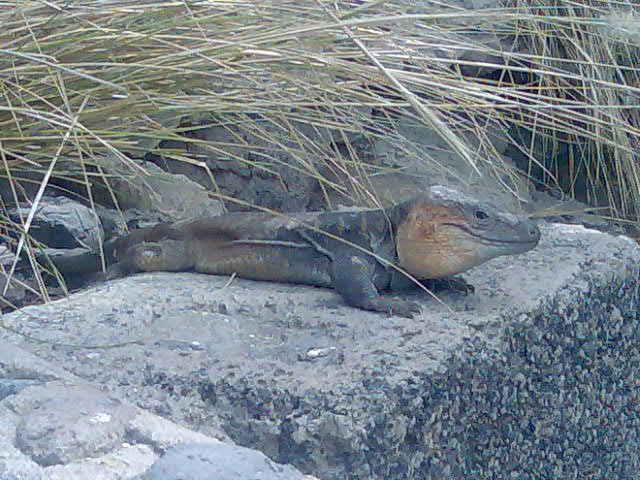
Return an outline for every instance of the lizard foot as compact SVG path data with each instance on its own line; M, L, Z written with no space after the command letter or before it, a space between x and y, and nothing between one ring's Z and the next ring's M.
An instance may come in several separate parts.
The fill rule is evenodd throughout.
M465 295L471 294L475 292L475 287L467 282L460 276L453 277L447 277L439 279L430 279L422 282L425 287L434 292L445 290L449 290L462 293Z
M135 272L130 266L123 262L119 262L121 263L116 263L107 267L106 271L103 276L103 280L111 280L124 277L131 274Z
M399 299L394 299L378 297L371 300L361 307L362 308L367 310L385 313L389 315L395 315L407 318L413 318L414 314L420 314L420 306L418 303Z

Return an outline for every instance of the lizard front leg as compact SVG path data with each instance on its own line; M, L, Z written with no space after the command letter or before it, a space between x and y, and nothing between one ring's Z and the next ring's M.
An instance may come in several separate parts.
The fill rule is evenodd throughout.
M322 246L307 232L301 229L295 232L318 252L324 255L331 261L330 274L333 286L342 297L347 305L363 309L411 318L415 314L420 312L419 304L401 299L385 298L380 295L372 280L372 274L375 264L372 258L359 253L354 249L350 249L341 244L336 247L337 252Z
M351 252L341 255L332 255L331 270L331 278L334 287L348 305L363 309L411 318L420 311L419 304L401 299L382 297L377 290L371 278L371 263L361 256Z

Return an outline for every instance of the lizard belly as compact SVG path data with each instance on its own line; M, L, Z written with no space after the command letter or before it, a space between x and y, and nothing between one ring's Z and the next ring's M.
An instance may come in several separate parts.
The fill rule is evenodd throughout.
M297 283L328 287L332 286L329 272L330 268L329 259L310 248L298 248L276 245L253 243L246 244L240 243L223 243L202 241L194 244L195 270L202 273L229 275L235 274L240 277L257 280L291 283Z

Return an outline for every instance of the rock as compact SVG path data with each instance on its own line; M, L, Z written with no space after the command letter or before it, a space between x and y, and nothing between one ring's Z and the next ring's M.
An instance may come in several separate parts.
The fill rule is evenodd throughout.
M369 182L377 197L387 203L395 203L411 197L433 185L451 186L484 201L500 205L507 210L520 213L530 200L527 181L515 174L511 160L499 157L490 162L476 162L476 167L480 173L475 173L468 164L449 148L436 132L408 117L399 117L397 131L398 137L380 137L371 141L371 149L368 154L374 161L393 168L383 168L380 173L370 178ZM495 128L491 129L487 128L487 134L495 145L506 145L503 138L504 134ZM477 149L478 138L462 137L463 141ZM502 174L502 178L496 178L495 171L511 172L511 175ZM403 149L397 147L401 138L404 143ZM510 190L506 191L505 184Z
M0 294L2 294L2 302L0 302L0 307L3 310L10 305L19 305L26 296L26 290L23 285L14 278L8 288L6 293L3 293L6 285L8 274L5 272L9 271L14 260L14 256L8 248L0 244Z
M218 440L184 428L104 393L65 371L38 358L23 350L0 340L0 444L0 480L132 480L147 471L161 455L178 445L197 444L204 452L221 444ZM243 455L227 456L226 463L230 471L238 471L250 464L233 464L233 458L250 459L257 468L262 464L290 473L293 469L276 465L257 452L243 449ZM223 447L225 453L240 447ZM281 478L300 478L298 474ZM191 458L183 458L185 463L191 462ZM12 387L11 392L3 387L8 385Z
M0 293L2 297L2 301L0 304L0 308L4 309L5 307L12 306L21 306L27 295L26 289L23 285L24 279L22 275L14 275L14 276L5 294L4 291L8 277L7 273L0 271Z
M6 268L10 266L14 258L14 256L9 249L5 246L4 245L0 245L0 265L4 266Z
M302 148L289 137L289 132L268 123L253 119L260 130L244 127L242 121L238 127L233 125L200 127L184 135L188 138L184 142L170 141L163 144L163 148L181 150L183 156L194 159L193 163L176 160L160 156L149 156L153 161L170 172L188 177L209 190L215 190L246 203L284 211L301 211L309 208L311 194L317 187L316 182L304 166L292 169L293 162L290 151L298 151ZM318 151L313 151L313 157L305 150L298 153L311 165L318 162ZM328 155L329 150L328 143L319 138L316 145ZM246 205L238 205L228 201L229 210L247 209ZM299 125L289 125L296 132ZM199 162L205 164L209 170L200 167ZM311 144L310 139L305 145ZM214 177L215 185L211 184Z
M40 249L33 249L38 260L46 264L50 261L54 263L59 270L65 274L94 272L99 264L99 246L104 238L104 232L99 218L93 210L74 200L61 196L56 197L44 196L40 202L32 223L29 234L44 246ZM18 211L19 215L23 218L27 218L31 209L27 206L21 206ZM16 217L15 211L11 216Z
M303 475L291 466L277 464L268 459L264 454L244 447L226 444L199 444L195 443L176 446L167 452L142 476L140 480L285 480L304 480Z
M0 375L0 401L7 397L18 393L24 389L28 387L38 385L42 383L35 379L13 378L4 378L4 376Z
M44 466L69 463L80 459L93 458L112 450L123 443L126 423L134 416L134 410L129 406L124 405L118 400L83 386L57 386L50 385L30 388L27 400L23 395L19 405L9 403L9 408L22 412L16 434L16 447L39 465Z
M499 203L512 210L519 210L522 203L529 200L526 182L516 173L510 160L497 155L486 162L477 162L478 173L472 172L468 164L449 148L437 132L416 121L415 117L399 115L396 121L397 125L388 134L371 137L361 134L331 142L329 132L323 129L316 134L307 126L295 123L289 126L301 137L311 139L323 155L300 152L301 156L308 155L307 165L293 169L290 151L298 152L300 145L290 145L291 140L283 130L273 127L262 126L269 135L273 135L277 140L268 144L261 135L245 131L240 127L217 126L197 129L189 134L197 143L170 141L164 147L183 151L185 155L206 163L216 179L216 187L224 194L238 199L245 203L238 205L228 202L229 210L248 209L247 205L256 205L282 211L318 210L339 205L372 206L374 198L384 204L403 200L435 184L442 184L462 188L480 198ZM157 164L173 173L186 176L207 188L212 188L209 172L195 164L159 157L153 157ZM361 171L350 172L346 165L337 168L323 157L334 158L347 140L350 147L345 147L344 158L348 158L348 151L355 152L373 174L364 178ZM506 148L508 140L501 125L486 126L487 137L501 154ZM318 189L318 174L328 181L341 185L344 190L336 191L329 187ZM475 150L480 142L470 134L461 138ZM210 144L224 146L224 152L205 146ZM257 157L256 151L261 151L267 160ZM282 151L282 145L289 145L289 151ZM514 193L504 192L506 184ZM498 179L496 172L503 172Z
M69 198L61 196L56 197L44 196L41 200L33 220L30 232L31 236L45 245L52 251L73 249L78 248L91 251L97 250L99 245L103 238L103 233L99 219L92 209ZM19 211L22 218L27 218L30 210L29 206L21 206Z
M124 209L135 209L143 211L152 216L159 216L166 221L177 221L210 216L220 215L224 210L222 203L218 200L211 198L205 188L183 175L175 175L166 172L151 162L137 161L133 162L135 169L126 168L113 158L103 157L100 162L106 169L118 173L117 178L110 180L117 193L120 206Z
M328 479L506 478L578 478L586 472L597 472L598 478L633 478L640 466L636 385L638 348L640 248L628 238L612 236L578 226L545 225L540 246L524 255L496 259L464 275L476 288L475 295L440 294L443 304L420 292L405 295L425 305L417 319L389 317L346 307L332 290L293 285L285 285L186 273L144 274L112 282L62 300L5 315L6 325L50 342L90 346L120 343L118 348L80 350L12 339L43 357L167 417L204 431L221 418L228 434L238 443L260 450L273 460ZM175 348L195 343L199 348Z
M542 215L549 221L583 225L588 228L596 229L610 233L625 233L623 228L620 228L608 218L598 215L598 209L577 200L568 198L554 198L549 192L541 191L533 191L532 196L535 208L537 214Z

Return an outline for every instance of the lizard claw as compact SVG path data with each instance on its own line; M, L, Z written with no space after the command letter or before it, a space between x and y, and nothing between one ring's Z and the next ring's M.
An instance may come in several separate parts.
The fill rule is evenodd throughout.
M415 314L420 314L420 306L418 303L401 299L392 299L379 297L379 298L374 299L363 308L369 310L407 318L413 318Z
M463 293L465 295L471 294L475 292L475 287L459 276L455 277L451 277L447 279L447 288L451 290Z
M453 277L447 277L439 279L430 279L422 282L425 287L434 292L445 290L449 290L462 293L465 295L471 294L475 292L475 287L467 282L462 276L455 276Z
M403 301L399 301L394 304L390 313L391 315L395 315L406 318L412 319L415 315L420 313L420 305L415 302Z

